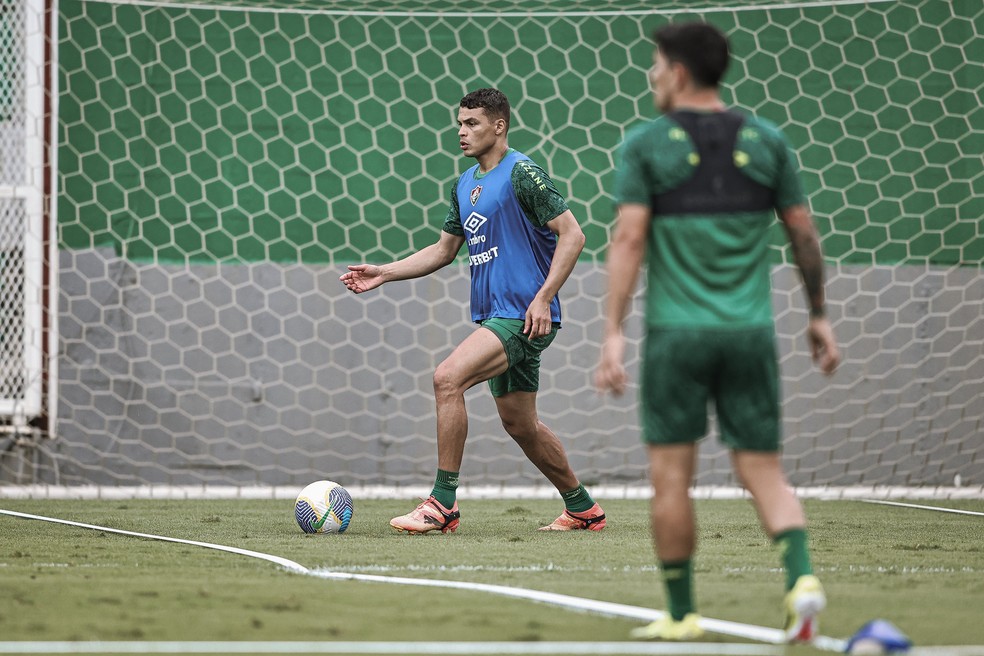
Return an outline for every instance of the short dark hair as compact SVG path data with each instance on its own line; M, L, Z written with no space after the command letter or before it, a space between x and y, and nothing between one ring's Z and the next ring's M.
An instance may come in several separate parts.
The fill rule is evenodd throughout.
M491 120L505 119L507 130L510 122L510 106L507 97L500 90L493 88L482 88L466 94L459 103L459 107L470 109L481 108Z
M697 21L684 23L671 23L655 30L653 37L659 50L668 61L682 64L690 73L697 86L717 88L730 63L730 51L727 37L721 30L705 22Z

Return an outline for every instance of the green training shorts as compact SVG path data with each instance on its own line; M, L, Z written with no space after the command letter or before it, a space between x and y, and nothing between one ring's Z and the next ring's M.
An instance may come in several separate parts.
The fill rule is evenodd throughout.
M707 433L708 403L714 402L721 441L732 449L768 452L777 452L780 447L779 375L773 326L738 329L649 328L644 345L640 391L642 438L644 442L655 445L695 442Z
M491 318L484 321L479 325L492 331L500 340L504 346L508 362L507 371L487 381L493 397L500 397L511 392L538 392L539 385L540 354L552 343L560 326L555 322L549 334L531 340L523 333L524 321L515 319Z

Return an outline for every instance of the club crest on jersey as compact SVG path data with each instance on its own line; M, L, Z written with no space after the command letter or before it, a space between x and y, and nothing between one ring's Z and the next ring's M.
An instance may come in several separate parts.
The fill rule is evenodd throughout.
M477 202L480 196L483 188L480 184L471 190L470 195L470 200L473 207Z

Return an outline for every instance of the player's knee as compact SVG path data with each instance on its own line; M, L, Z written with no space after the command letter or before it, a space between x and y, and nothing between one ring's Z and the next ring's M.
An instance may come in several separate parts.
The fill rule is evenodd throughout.
M445 397L457 395L462 393L461 387L456 377L452 368L442 363L436 370L433 377L433 387L435 395L438 399Z
M515 441L521 445L529 442L535 439L537 431L536 428L536 421L531 421L524 418L500 417L503 428Z
M673 505L683 500L689 499L689 491L692 481L686 473L675 469L661 468L653 468L650 473L650 481L654 491L654 499L656 503Z

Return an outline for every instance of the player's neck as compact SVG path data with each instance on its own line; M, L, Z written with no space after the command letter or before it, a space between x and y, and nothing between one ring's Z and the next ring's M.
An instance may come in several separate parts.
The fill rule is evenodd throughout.
M687 110L705 112L714 112L726 110L726 108L716 89L701 89L699 90L691 90L680 94L673 102L673 111L685 111Z
M509 149L507 144L504 140L497 142L494 146L484 153L476 157L479 167L480 173L487 173L497 166L505 156Z

